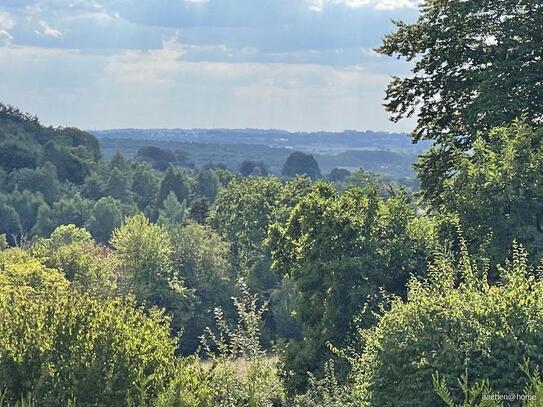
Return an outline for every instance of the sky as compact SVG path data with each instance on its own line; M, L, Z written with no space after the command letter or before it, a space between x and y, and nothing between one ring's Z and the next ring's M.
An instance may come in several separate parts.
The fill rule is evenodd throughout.
M395 30L391 20L415 21L418 13L415 0L0 0L0 101L38 115L43 123L58 126L75 126L86 129L131 128L276 128L295 131L328 131L357 130L408 131L415 127L412 119L393 124L382 105L387 84L393 75L406 75L410 68L405 62L379 55L374 51L385 34Z

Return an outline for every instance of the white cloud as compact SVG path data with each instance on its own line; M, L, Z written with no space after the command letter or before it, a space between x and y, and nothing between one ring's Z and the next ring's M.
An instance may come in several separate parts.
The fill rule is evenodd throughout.
M381 10L389 10L401 8L414 8L421 2L417 0L379 0L375 2L375 8Z
M39 29L35 30L36 34L58 39L63 37L63 33L57 29L51 27L48 23L44 21L40 21L39 24Z
M309 0L309 8L315 11L322 11L325 7L342 5L353 8L366 7L371 7L380 10L389 10L407 8L415 8L420 1L421 0Z
M158 127L229 127L284 128L294 130L342 130L346 128L396 130L403 130L387 121L387 114L381 106L385 86L389 79L386 73L372 73L359 66L341 68L312 64L199 62L190 62L179 59L184 49L175 38L164 42L164 48L156 51L128 51L113 55L85 54L71 50L33 48L12 46L0 49L0 76L10 80L0 82L0 93L5 101L37 114L46 124L61 125L73 125L85 128Z
M14 28L16 24L15 20L11 16L10 14L6 12L0 11L0 45L6 45L10 44L13 39L13 37L9 31Z
M163 41L163 49L144 51L125 51L112 57L105 70L105 73L116 82L123 83L129 83L133 86L143 87L152 86L169 86L173 84L173 79L172 75L179 70L179 58L186 53L179 39L179 35L177 32L172 38Z
M0 30L0 45L5 46L9 45L13 39L13 37L8 31L4 30Z
M15 21L11 16L9 13L0 10L0 29L8 31L15 27Z

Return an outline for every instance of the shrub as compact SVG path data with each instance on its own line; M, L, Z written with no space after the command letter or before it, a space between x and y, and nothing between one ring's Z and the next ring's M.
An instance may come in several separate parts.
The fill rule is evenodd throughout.
M515 246L513 260L500 269L501 284L494 286L489 285L487 268L478 267L464 250L457 266L443 257L430 268L428 280L410 282L407 302L393 300L390 310L381 317L376 327L362 332L365 349L356 365L356 395L361 404L375 406L432 406L441 404L432 386L432 378L436 373L451 386L453 401L459 399L463 391L455 381L467 371L470 378L479 382L486 380L502 393L520 393L528 381L518 368L527 357L534 368L543 367L543 283L527 265L527 254L522 248Z
M68 282L59 271L47 268L24 252L18 249L10 249L0 254L0 354L0 381L3 387L3 395L7 403L18 401L31 392L34 403L44 406L66 405L72 399L79 405L126 405L130 402L137 405L144 405L158 394L171 377L176 342L170 338L168 324L162 313L152 310L149 315L141 309L134 308L131 303L118 300L100 301L73 291Z

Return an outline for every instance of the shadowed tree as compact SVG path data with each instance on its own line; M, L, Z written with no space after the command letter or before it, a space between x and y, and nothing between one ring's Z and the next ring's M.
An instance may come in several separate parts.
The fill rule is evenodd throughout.
M160 180L156 173L148 163L137 163L134 171L131 189L134 195L135 200L139 209L142 210L150 206L155 206L159 190Z
M7 141L0 144L0 166L8 173L20 168L35 168L37 159L36 153L20 142L12 141Z
M242 176L248 177L249 176L266 176L269 174L269 170L263 161L245 160L239 164L238 170Z
M163 207L164 201L170 192L172 192L176 195L178 202L188 201L189 199L191 189L190 186L190 180L186 173L182 169L170 166L165 173L163 178L160 184L160 188L158 196L158 201L159 207Z
M289 156L283 166L282 171L282 175L289 177L295 177L299 175L305 175L309 176L313 181L321 177L321 172L318 164L314 157L310 154L306 154L301 152L292 152Z
M170 165L176 162L176 157L174 153L170 150L163 149L155 146L146 146L139 149L135 159L148 162L153 168L157 170L162 171L166 170Z

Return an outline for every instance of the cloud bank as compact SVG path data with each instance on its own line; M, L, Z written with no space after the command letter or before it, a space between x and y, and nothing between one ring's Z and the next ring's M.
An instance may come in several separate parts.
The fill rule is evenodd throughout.
M378 55L373 50L385 34L393 29L390 19L414 20L417 15L416 1L409 0L3 0L0 5L0 75L8 80L0 82L0 100L33 112L52 124L73 124L88 128L133 127L271 127L298 130L339 130L347 128L397 130L407 130L411 123L398 127L389 123L381 105L385 87L390 75L405 72L408 67Z

